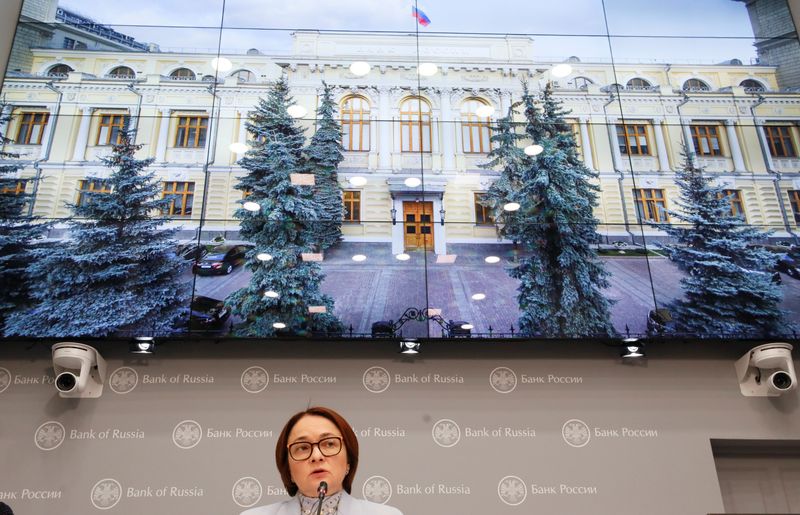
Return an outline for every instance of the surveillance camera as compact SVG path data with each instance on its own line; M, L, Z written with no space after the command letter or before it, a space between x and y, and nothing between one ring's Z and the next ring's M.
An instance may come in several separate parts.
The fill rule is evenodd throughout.
M65 342L56 344L52 348L53 364L56 376L55 385L60 397L67 398L96 398L101 396L106 373L106 363L103 357L91 346L79 343Z
M735 367L741 391L744 396L779 396L797 388L797 380L791 354L792 345L785 343L771 343L758 346L749 351L736 362Z

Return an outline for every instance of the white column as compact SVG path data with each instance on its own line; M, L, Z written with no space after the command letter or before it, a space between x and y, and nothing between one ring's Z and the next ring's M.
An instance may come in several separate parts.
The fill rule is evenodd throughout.
M41 143L41 148L40 159L47 159L48 157L50 142L52 133L56 124L55 107L54 105L49 105L48 110L49 112L48 121L44 129L43 137Z
M437 118L433 118L431 121L431 151L432 155L440 154L440 138L442 134L441 126L442 124L441 119Z
M617 119L613 118L608 118L606 125L608 131L611 148L613 164L615 170L623 170L622 159L619 148L617 131L616 127Z
M765 134L763 126L765 120L761 119L754 119L754 121L762 150L762 152L768 172L771 172L775 170L774 164L770 150L770 147Z
M391 122L390 123L392 134L392 152L399 155L402 151L401 132L399 108L393 108L392 113L390 118Z
M579 119L579 123L581 138L581 147L583 155L584 164L591 170L596 170L593 158L591 142L588 127L589 117L582 117Z
M510 92L505 91L501 91L499 95L499 101L500 99L498 118L506 117L508 109L510 105Z
M735 126L735 120L727 119L725 123L728 141L730 146L735 172L741 172L745 171L745 166Z
M248 121L248 116L249 112L245 110L238 111L240 119L238 130L238 142L243 144L247 144L247 130L246 125Z
M401 199L395 197L392 201L392 206L396 211L396 223L392 227L392 254L394 255L399 254L404 252L404 225L403 203Z
M162 163L166 161L166 153L168 141L170 118L170 108L163 108L159 110L161 114L160 127L157 144L156 157L156 162Z
M76 141L72 159L74 161L84 161L88 142L91 119L93 109L89 107L83 107L78 110L82 111L81 120Z
M440 96L441 100L442 142L443 166L444 170L455 170L455 165L454 132L456 121L452 113L450 98L451 89L442 89Z
M663 135L663 124L662 126L663 119L658 118L653 120L653 128L655 139L657 155L659 160L661 171L669 171L670 167L666 144Z
M391 162L392 146L393 146L390 98L390 93L388 88L379 88L379 112L378 116L380 125L378 129L379 135L378 143L379 147L379 161L378 168L382 170L389 170L392 166Z

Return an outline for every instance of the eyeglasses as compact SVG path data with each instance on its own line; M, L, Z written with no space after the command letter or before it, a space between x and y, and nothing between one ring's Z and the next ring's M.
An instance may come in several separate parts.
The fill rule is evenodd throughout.
M296 442L288 446L290 457L296 461L303 461L309 459L313 452L313 447L316 445L322 455L326 457L331 457L339 454L342 449L342 439L339 437L329 437L321 439L317 442Z

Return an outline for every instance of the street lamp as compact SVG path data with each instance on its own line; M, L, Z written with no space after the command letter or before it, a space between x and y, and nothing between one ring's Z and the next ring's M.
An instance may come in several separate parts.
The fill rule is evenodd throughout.
M397 212L396 208L392 207L390 211L392 223L392 225L396 225L396 216Z

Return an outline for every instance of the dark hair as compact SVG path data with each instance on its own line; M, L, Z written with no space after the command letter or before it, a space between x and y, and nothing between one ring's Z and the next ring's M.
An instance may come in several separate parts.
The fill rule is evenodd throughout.
M342 485L344 490L349 494L351 493L352 482L357 469L359 450L357 438L349 423L340 415L332 409L324 407L311 407L292 416L286 423L277 440L275 454L277 467L284 485L290 496L294 496L298 491L298 487L292 480L289 467L288 441L290 432L299 420L306 416L319 416L327 419L333 423L341 433L346 451L349 468Z
M0 502L0 515L14 515L12 509L6 504L2 502Z

